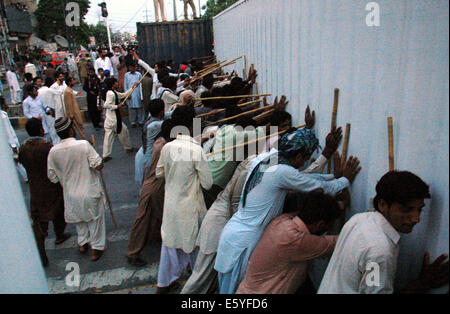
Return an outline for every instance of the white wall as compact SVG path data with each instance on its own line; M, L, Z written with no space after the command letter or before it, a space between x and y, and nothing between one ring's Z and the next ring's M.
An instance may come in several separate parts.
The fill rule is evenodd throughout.
M378 179L388 171L387 116L394 117L395 169L413 171L431 186L432 198L422 216L422 220L413 233L402 238L397 278L399 286L418 275L425 249L431 250L432 258L449 251L449 134L449 83L448 79L449 57L449 2L445 0L380 0L381 27L367 27L365 5L370 1L352 0L243 0L213 19L217 58L229 60L246 54L249 64L254 63L258 72L259 92L270 92L274 95L287 95L290 101L289 110L297 125L302 123L304 110L309 103L317 113L316 129L322 145L330 126L334 88L340 88L340 101L337 121L339 126L352 123L349 153L359 156L364 167L354 184L352 214L368 209ZM243 65L242 61L226 70L235 69L242 73Z

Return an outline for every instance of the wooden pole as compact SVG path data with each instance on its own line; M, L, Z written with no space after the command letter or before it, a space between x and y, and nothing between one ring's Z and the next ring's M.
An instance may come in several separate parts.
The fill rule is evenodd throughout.
M245 95L227 96L216 97L204 98L198 98L194 99L194 101L213 100L233 99L240 98L263 97L267 96L271 96L273 94L256 94L254 95Z
M394 159L394 149L393 130L393 119L394 118L390 117L388 119L388 135L389 155L389 171L393 171L395 170Z
M113 212L111 203L107 189L104 177L102 170L99 170L102 183L107 201L109 207L112 220L114 225L116 229L118 228ZM97 150L96 148L96 144L94 135L91 135L92 143L94 147L95 150Z
M287 130L281 131L275 134L271 134L264 137L258 138L241 144L226 148L210 153L206 155L208 157L225 152L231 150L245 146L262 140L266 140L268 138L279 135L283 134L288 131ZM307 125L300 125L302 126L294 127L297 129L303 128Z
M268 109L274 108L275 105L269 105L267 106L258 108L253 110L247 111L237 115L230 117L208 124L207 127L210 126L225 122L236 119L243 116L256 112Z
M227 109L220 109L220 110L213 112L211 112L203 114L197 115L196 118L200 118L211 115L214 115L225 111ZM238 105L238 107L243 107L248 106L254 104L256 104L262 101L262 99L257 99L259 100L256 100L245 103Z
M247 58L245 54L244 57L244 65L243 74L244 72L243 79L246 80L247 80Z
M337 116L339 99L339 89L337 88L335 88L334 93L334 99L332 112L331 129L331 130L336 127L337 120ZM331 160L329 160L328 163L328 173L331 173Z
M242 56L235 59L217 67L213 67L212 69L208 70L203 73L198 77L194 79L191 83L192 83L203 78L203 77L216 71L223 68L223 67L236 63L236 61L242 58Z
M347 123L345 132L343 148L341 158L341 165L345 165L344 164L347 159L348 149L349 145L349 141L351 128L351 124L349 123Z

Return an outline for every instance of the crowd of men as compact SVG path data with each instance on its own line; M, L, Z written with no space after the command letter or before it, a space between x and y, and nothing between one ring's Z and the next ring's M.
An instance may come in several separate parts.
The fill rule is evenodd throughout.
M431 198L429 187L422 179L409 171L391 171L382 176L375 187L376 195L371 210L353 216L346 223L342 223L351 202L350 188L361 169L359 158L352 156L343 162L337 151L342 139L342 128L333 128L320 146L315 131L316 116L308 107L305 113L305 128L293 128L292 117L286 110L288 103L284 96L271 107L257 113L243 114L255 104L244 104L250 97L228 97L251 94L258 73L252 69L244 80L235 74L219 78L214 74L198 75L205 65L200 59L186 61L176 69L171 62L160 62L150 67L136 52L115 47L112 58L104 48L81 80L87 99L89 116L94 128L105 130L102 157L98 154L86 137L80 111L73 88L77 79L61 70L42 78L30 76L23 107L29 138L20 145L10 124L5 120L12 150L16 155L18 168L28 179L31 197L30 209L33 229L44 266L48 265L44 244L49 222L53 222L57 245L72 237L64 231L67 223L75 224L80 255L90 253L92 262L99 260L106 248L105 211L107 204L98 173L111 158L112 146L117 136L127 153L135 153L124 117L128 115L131 128L142 128L142 144L135 156L135 179L140 187L139 211L131 229L126 256L131 266L142 267L148 263L139 255L150 242L161 243L157 294L169 293L179 287L178 279L187 268L191 274L181 294L255 294L308 293L308 263L318 258L331 257L317 293L423 293L448 283L448 262L445 253L431 263L427 252L419 278L401 290L394 288L400 236L411 232L420 219L425 200ZM375 263L379 270L379 282L375 285L369 277ZM328 161L333 161L333 173L323 174ZM249 143L262 138L263 144L254 149ZM6 117L7 103L2 99L2 117Z

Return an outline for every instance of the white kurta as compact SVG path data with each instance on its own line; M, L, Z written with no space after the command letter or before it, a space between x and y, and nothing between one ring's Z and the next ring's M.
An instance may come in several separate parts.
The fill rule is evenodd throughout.
M392 294L394 291L394 281L396 272L399 249L400 234L395 230L381 213L374 211L354 215L344 226L340 234L333 254L319 288L318 294ZM377 277L375 272L379 274L378 282L372 281Z
M177 139L165 145L161 152L161 155L157 165L156 172L156 177L165 177L165 193L163 217L161 232L163 244L170 248L182 249L185 253L189 253L193 252L199 228L199 216L201 220L206 213L206 207L201 187L208 190L212 185L212 175L201 147L192 137L184 135L178 135Z
M26 73L30 73L32 74L32 78L35 78L37 76L37 72L36 67L35 65L31 63L27 63L25 66L24 71Z
M55 110L55 120L59 119L57 118L65 117L64 108L65 108L64 104L64 100L63 98L64 92L67 87L67 86L64 81L60 86L56 81L50 88L51 91L52 89L53 95L53 106L48 106Z
M48 107L54 109L54 104L55 90L53 90L46 86L42 86L38 91L39 95L39 97L42 101L44 105L44 107ZM60 139L56 132L55 128L54 127L55 118L54 117L50 115L46 115L45 118L47 125L49 131L48 132L52 140L53 145L60 143Z
M7 112L0 110L0 118L3 119L7 136L8 136L8 142L12 149L13 148L17 148L20 146L19 141L15 132L10 122Z
M113 74L113 69L111 61L109 57L105 57L105 59L99 58L95 61L94 66L96 74L98 75L98 69L102 68L104 70L109 70L112 76Z
M20 100L19 99L17 94L20 89L19 81L18 80L17 75L16 73L9 70L8 70L6 74L6 77L10 91L11 102L14 103L16 103Z
M45 119L46 115L45 108L43 103L39 96L38 95L35 99L30 96L28 96L23 102L23 111L24 115L27 119L36 118L42 118L42 124L44 131L45 134L47 134L49 130L48 129L47 124Z
M67 223L89 222L100 218L104 213L106 203L105 198L99 177L95 168L102 164L102 159L88 142L84 140L77 140L74 138L69 138L61 141L61 143L52 147L48 157L48 177L52 183L56 183L60 182L63 188L65 208L65 219Z

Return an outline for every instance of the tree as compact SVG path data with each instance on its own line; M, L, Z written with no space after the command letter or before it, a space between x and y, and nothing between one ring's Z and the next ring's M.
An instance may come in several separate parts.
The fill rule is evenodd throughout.
M208 0L206 4L207 5L202 8L205 9L206 7L206 11L202 18L211 18L218 14L224 10L238 1L239 0Z
M60 35L67 38L72 45L74 43L82 45L87 45L89 42L89 34L88 32L89 26L82 20L87 13L90 7L89 0L40 0L37 8L35 12L35 15L38 22L37 35L44 40L52 42L55 35ZM75 2L79 4L80 12L80 26L66 26L66 14L69 13L66 9L66 4L70 2Z
M89 25L89 36L94 36L96 41L96 45L97 47L104 46L108 46L108 38L106 25L101 22L99 22L95 25Z

